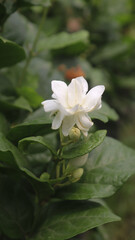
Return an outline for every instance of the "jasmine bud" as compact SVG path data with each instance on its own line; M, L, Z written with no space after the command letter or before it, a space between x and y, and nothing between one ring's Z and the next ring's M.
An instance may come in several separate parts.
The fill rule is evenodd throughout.
M80 136L81 134L79 129L75 127L74 127L70 130L69 134L69 138L74 142L77 142L80 138Z

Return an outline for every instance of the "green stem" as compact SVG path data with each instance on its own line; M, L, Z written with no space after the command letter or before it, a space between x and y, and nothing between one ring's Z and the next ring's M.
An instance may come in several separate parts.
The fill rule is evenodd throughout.
M56 178L59 178L60 176L60 162L58 162L56 166Z
M65 160L63 160L62 165L63 175L64 173L66 168L65 164Z
M27 69L32 58L34 54L34 52L36 48L37 43L42 29L44 23L48 10L48 8L44 8L43 14L40 22L38 30L33 43L31 50L29 52L28 56L26 60L26 62L23 69L22 74L19 80L19 84L20 86L22 82L25 77Z
M68 140L70 141L64 142L61 144L63 147L72 143L74 142L72 140Z
M60 135L60 142L61 146L63 142L63 137L64 137L62 132L62 128L60 127L59 131Z
M59 183L54 186L56 187L62 187L70 185L71 183L72 182L68 181L64 183Z

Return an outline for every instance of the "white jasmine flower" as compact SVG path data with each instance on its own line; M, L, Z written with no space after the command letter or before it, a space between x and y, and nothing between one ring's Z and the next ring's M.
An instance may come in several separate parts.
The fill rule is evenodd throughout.
M53 80L51 84L53 93L52 96L53 100L47 100L42 102L45 112L51 112L51 116L55 114L52 124L52 129L58 129L61 125L62 127L62 132L64 136L68 136L70 131L75 124L82 132L86 137L87 135L89 130L93 123L88 115L88 113L101 108L101 97L105 89L104 85L99 85L95 87L93 87L89 92L88 89L88 84L86 80L82 77L78 77L73 79L72 79L71 83L67 86L65 82Z

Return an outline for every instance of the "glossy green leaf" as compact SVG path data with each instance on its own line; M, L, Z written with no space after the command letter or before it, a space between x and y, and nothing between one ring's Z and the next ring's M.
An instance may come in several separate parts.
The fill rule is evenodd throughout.
M13 141L16 142L21 139L27 137L31 136L35 136L47 134L51 132L52 132L51 126L51 122L50 119L47 114L46 115L44 111L42 117L38 117L38 112L40 111L35 111L34 113L29 116L30 117L26 119L24 123L20 124L19 124L15 126L10 130L8 134L8 138ZM40 113L39 115L41 116Z
M54 195L54 190L48 182L48 181L47 177L46 179L35 178L34 180L34 177L32 177L28 178L28 175L27 177L32 186L35 193L38 199L38 201L42 203L43 201L43 204L46 200L48 203L48 199L52 196Z
M125 146L121 143L111 138L106 137L103 143L94 150L89 154L89 158L86 164L84 174L80 182L71 185L63 189L58 192L59 197L66 199L78 199L101 198L108 197L114 194L119 187L132 175L135 174L135 151Z
M95 148L102 143L106 135L106 130L100 130L96 132L89 135L87 138L80 141L79 142L74 144L70 144L69 146L65 147L63 153L62 157L66 159L71 159L76 157L81 156L87 153L92 151Z
M53 203L49 204L45 213L45 219L38 232L35 237L32 237L33 240L63 240L68 239L78 234L79 234L106 223L120 220L120 218L113 214L108 208L101 205L99 203L87 201L64 201L66 202L61 202Z
M20 109L26 110L30 112L32 112L32 109L29 103L24 97L20 97L16 99L15 100L13 96L13 98L11 97L7 97L2 95L1 94L0 99L1 110L4 112Z
M0 162L2 162L3 166L7 167L11 167L18 168L28 176L31 178L29 180L34 186L38 184L37 181L40 182L47 182L46 180L42 180L33 174L34 173L29 170L30 167L27 161L26 160L16 147L1 134L3 133L0 133ZM47 185L47 189L49 187L50 189L49 185ZM50 191L49 189L46 191ZM42 185L41 187L43 188ZM45 190L44 192L46 192ZM43 196L43 193L42 194Z
M91 113L88 115L92 118L90 119L97 119L105 123L107 123L109 120L107 116L103 113L100 111L100 113L98 109L97 111Z
M1 37L0 38L0 54L1 52L0 57L0 68L7 67L15 64L25 59L25 52L23 48L15 43L15 42L10 41L5 39Z
M38 143L42 144L42 145L50 150L53 155L56 155L57 154L49 142L47 142L44 138L40 136L35 136L37 137L31 137L23 138L23 139L19 141L19 148L24 151L26 148L27 150L28 145L31 143Z
M76 32L71 34L71 33L62 32L39 41L37 49L39 50L37 51L49 50L53 50L62 49L66 47L72 46L72 45L74 46L79 43L88 44L89 40L88 42L89 35L88 31L84 30L80 30L82 31Z
M0 133L0 161L6 165L4 166L12 166L16 167L18 166L19 168L28 167L28 165L25 159L15 146L9 141L6 139L2 133Z
M20 97L14 101L13 107L15 107L20 109L29 110L27 111L32 112L32 109L29 103L26 98L25 98L21 96L22 97Z
M37 142L32 142L26 141L26 148L23 150L27 150L25 152L27 160L29 163L31 171L37 176L40 176L43 172L48 171L52 177L53 168L55 164L54 165L54 161L52 161L52 154L50 150L42 144ZM53 133L45 135L43 139L44 142L45 140L45 145L47 144L52 150L54 153L53 155L55 155L58 147L57 144L58 144L57 137L57 133L53 132ZM22 143L23 147L25 144L23 145ZM34 138L33 136L32 138ZM42 138L41 136L40 138Z
M33 222L34 212L33 205L29 195L24 188L24 182L20 180L20 178L14 173L10 174L0 174L0 224L0 228L4 234L10 238L11 239L23 239L28 234L32 227Z
M106 123L107 122L110 120L115 121L117 121L119 117L116 111L107 104L108 103L102 102L102 106L101 109L100 109L96 111L91 112L93 113L89 113L89 116L93 119L98 119Z
M24 97L29 103L31 107L36 108L40 106L42 101L44 100L34 89L30 87L24 86L25 87L18 88L17 91L19 94L20 95Z

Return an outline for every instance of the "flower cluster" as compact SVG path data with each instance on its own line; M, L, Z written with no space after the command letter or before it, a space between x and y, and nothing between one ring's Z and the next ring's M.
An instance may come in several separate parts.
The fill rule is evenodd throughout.
M88 114L88 113L101 108L101 97L105 89L104 85L99 85L95 87L93 87L89 92L88 89L88 84L84 77L78 77L73 79L72 79L71 83L67 86L66 82L53 80L52 83L52 89L53 93L52 96L53 100L47 100L42 102L45 112L51 112L51 115L55 115L54 116L52 124L52 129L58 129L61 125L62 127L62 132L64 136L68 136L71 129L76 125L82 132L86 137L87 135L89 130L93 123L91 119Z

